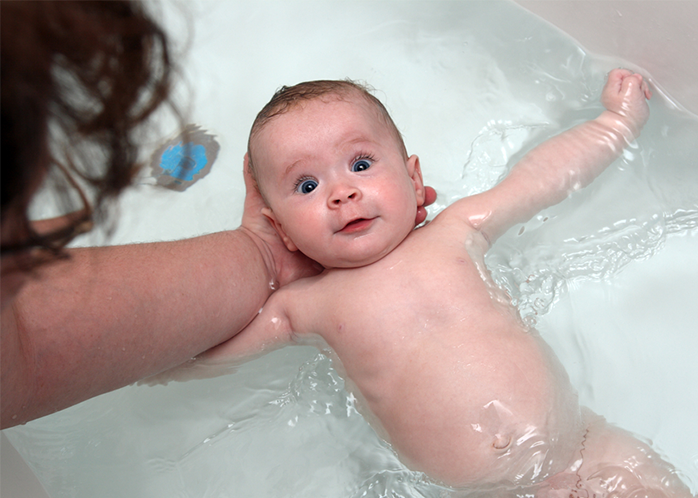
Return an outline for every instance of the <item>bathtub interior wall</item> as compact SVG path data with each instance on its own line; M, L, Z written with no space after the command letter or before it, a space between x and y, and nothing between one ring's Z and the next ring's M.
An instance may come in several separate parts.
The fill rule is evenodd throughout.
M694 114L698 114L698 66L690 61L698 60L698 2L691 0L557 0L515 0L518 4L549 22L579 41L586 50L596 54L615 57L632 62L652 75L675 101Z
M248 128L255 114L278 86L312 78L349 76L371 82L403 131L409 151L420 154L427 181L440 192L434 213L456 198L493 184L519 149L592 112L604 72L622 61L589 57L579 47L510 2L228 2L159 2L171 31L193 35L185 64L191 120L216 134L222 150L209 176L183 193L156 189L147 175L122 203L118 229L109 243L174 239L237 227L243 193L240 170ZM696 60L691 19L698 18L697 2L571 2L562 21L555 17L558 2L523 1L518 2L569 30L583 45L605 55L623 55L633 67L646 68L672 100L657 94L643 141L587 191L527 225L522 236L513 231L499 242L488 261L503 284L520 293L521 307L565 363L583 402L615 423L646 438L677 467L694 492L698 491L698 435L691 424L698 417L698 370L695 365L698 282L695 186L698 182L694 145L698 130L695 118L674 108L670 100L696 110L689 61ZM389 491L409 496L431 496L437 492L403 467L356 412L330 362L311 348L288 348L246 365L235 376L156 388L128 387L3 434L0 489L4 498L39 498L42 493L9 469L18 461L6 447L9 438L52 496L382 496ZM590 249L609 258L578 258L557 275L551 264ZM672 45L664 52L621 53L623 46L646 46L652 40ZM613 4L612 29L599 29L601 10ZM659 78L665 59L677 53L687 54ZM624 23L627 19L643 20L643 31ZM191 27L182 21L181 12L193 12ZM87 237L81 244L105 243L101 237ZM270 451L281 443L292 450ZM669 141L671 150L654 146Z

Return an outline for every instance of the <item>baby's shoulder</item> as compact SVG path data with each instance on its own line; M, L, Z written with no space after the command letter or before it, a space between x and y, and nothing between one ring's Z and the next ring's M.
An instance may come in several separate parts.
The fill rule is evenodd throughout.
M393 254L398 260L413 261L421 268L432 264L441 265L445 261L450 261L452 257L461 258L466 254L472 259L480 260L489 249L490 244L483 232L463 218L462 211L448 207L423 226L414 230L398 249L401 254Z
M434 221L440 220L452 224L461 224L464 231L474 230L478 230L480 225L486 220L488 213L491 214L492 206L487 201L487 192L474 195L459 199L448 206L435 217Z
M442 211L431 221L419 230L425 230L424 235L432 239L447 240L451 240L459 242L481 242L485 243L484 252L489 248L489 244L480 228L486 220L486 215L477 209L477 205L473 202L469 202L470 198L462 199L452 204Z

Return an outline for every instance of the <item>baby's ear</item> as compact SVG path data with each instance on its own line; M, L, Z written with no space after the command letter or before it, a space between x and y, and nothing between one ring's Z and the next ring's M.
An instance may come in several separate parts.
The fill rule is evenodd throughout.
M417 155L413 155L408 158L407 163L408 174L410 175L415 189L418 207L423 206L425 201L425 192L419 159Z
M262 214L267 217L288 250L292 252L298 251L298 248L287 235L283 229L282 225L277 219L270 207L263 207L262 210Z

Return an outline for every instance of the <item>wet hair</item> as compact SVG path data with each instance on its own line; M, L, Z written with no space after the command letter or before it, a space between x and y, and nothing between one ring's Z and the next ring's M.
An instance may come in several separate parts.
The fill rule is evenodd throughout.
M270 120L279 115L283 114L304 103L313 100L327 98L334 98L340 100L347 100L357 96L363 99L384 123L396 140L405 158L407 158L407 153L402 136L387 110L380 100L372 94L373 89L361 83L347 79L345 80L319 80L300 83L290 87L286 86L281 87L257 115L251 129L248 144L249 167L255 179L259 185L257 172L254 166L251 144L253 140Z
M148 15L141 1L0 1L1 33L1 95L2 165L1 198L2 216L22 216L18 224L29 237L26 246L42 246L42 237L31 229L27 211L30 201L44 177L59 165L62 170L94 188L94 212L100 213L106 201L114 198L131 183L139 168L137 161L140 127L162 103L168 101L173 71L164 30ZM64 188L58 194L68 206L73 206L68 184L64 181Z

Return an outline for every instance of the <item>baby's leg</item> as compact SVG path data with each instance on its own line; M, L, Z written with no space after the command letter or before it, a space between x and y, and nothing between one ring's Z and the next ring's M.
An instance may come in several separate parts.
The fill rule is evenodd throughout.
M568 471L551 478L538 496L549 498L555 497L574 498L692 498L691 493L676 475L675 469L648 446L627 432L606 422L604 418L585 410L585 417L588 421L587 430L581 450L581 460L574 463Z

